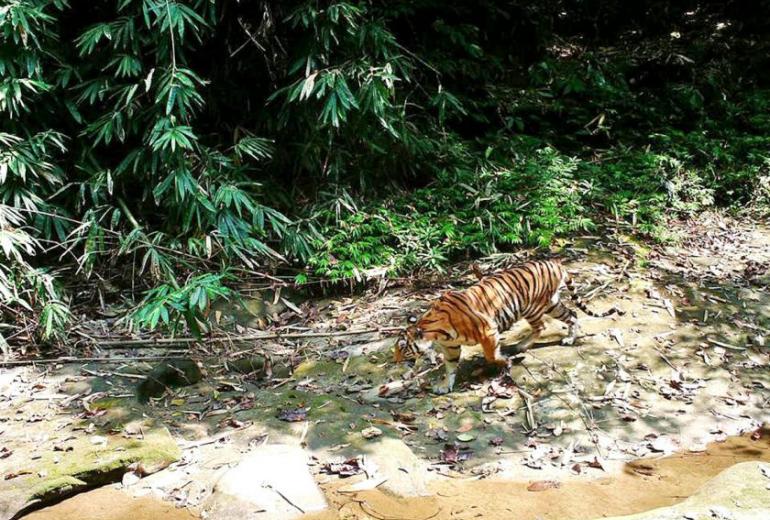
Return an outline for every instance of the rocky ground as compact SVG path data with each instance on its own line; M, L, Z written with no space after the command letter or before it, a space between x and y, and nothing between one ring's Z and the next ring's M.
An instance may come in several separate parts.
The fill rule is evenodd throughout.
M597 319L580 315L584 336L576 347L560 347L561 327L552 322L541 344L519 359L508 374L487 369L478 349L466 350L456 392L438 397L427 391L444 370L421 362L414 367L393 365L390 352L397 328L446 288L470 285L474 279L465 266L458 266L445 277L384 283L364 295L286 302L271 331L249 330L265 321L245 305L217 310L216 320L233 321L233 341L191 345L103 344L78 353L99 361L68 360L0 367L0 519L14 518L74 495L62 504L30 514L30 518L142 518L137 511L148 510L146 518L281 519L313 514L318 518L470 518L521 513L521 500L537 496L523 518L585 518L632 513L676 503L670 518L719 514L726 518L751 518L770 504L767 464L727 466L742 461L770 460L769 433L760 426L770 421L770 291L770 229L714 217L682 226L682 245L649 249L616 232L559 243L560 251L596 310L617 304L627 314ZM721 489L751 473L751 489L733 489L745 499L731 501L707 487ZM682 461L676 470L631 461L656 459L675 453ZM645 481L671 484L677 474L691 475L667 494L652 486L644 495ZM487 271L516 259L502 255L483 261ZM512 344L528 331L522 323L505 337ZM257 306L265 309L283 300L277 296ZM583 498L569 508L569 493ZM714 482L684 501L712 477ZM112 516L94 512L100 503ZM693 477L692 464L706 468ZM713 451L720 442L730 450ZM113 487L85 492L108 483Z

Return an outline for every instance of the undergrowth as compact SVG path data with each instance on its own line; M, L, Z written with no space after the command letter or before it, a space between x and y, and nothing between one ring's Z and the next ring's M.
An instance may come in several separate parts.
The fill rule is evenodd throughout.
M0 327L0 346L66 340L74 315L107 299L116 305L128 329L204 333L211 304L219 298L237 298L242 278L272 274L301 284L318 277L334 280L442 269L453 260L526 246L546 247L557 237L585 231L612 220L649 241L673 240L668 223L716 206L757 218L767 217L770 198L769 4L760 3L749 13L728 3L662 2L606 3L597 11L591 2L452 2L395 0L221 2L205 0L100 0L83 9L65 0L7 0L0 3Z

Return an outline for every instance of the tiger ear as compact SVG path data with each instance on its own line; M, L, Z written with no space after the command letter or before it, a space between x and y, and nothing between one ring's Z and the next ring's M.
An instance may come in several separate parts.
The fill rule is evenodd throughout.
M416 316L414 315L410 315L407 320L409 324L414 324L418 321Z

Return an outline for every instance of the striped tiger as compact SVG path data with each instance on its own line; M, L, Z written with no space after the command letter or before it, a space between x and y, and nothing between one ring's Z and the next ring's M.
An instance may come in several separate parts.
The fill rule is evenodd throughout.
M464 291L448 291L439 298L419 320L411 317L410 324L395 345L395 362L413 359L426 350L435 343L442 349L446 371L446 382L434 390L440 394L450 392L455 384L456 371L462 345L481 344L487 362L507 367L508 360L500 356L499 335L523 317L533 329L531 335L514 348L519 353L526 351L538 338L544 330L543 318L546 314L568 325L568 334L561 342L567 345L573 344L579 331L575 312L561 303L559 292L566 285L576 306L590 316L601 317L616 313L622 315L623 311L614 307L603 313L596 313L588 309L577 293L571 277L558 259L528 262L487 276L482 275L476 267L473 271L481 280Z

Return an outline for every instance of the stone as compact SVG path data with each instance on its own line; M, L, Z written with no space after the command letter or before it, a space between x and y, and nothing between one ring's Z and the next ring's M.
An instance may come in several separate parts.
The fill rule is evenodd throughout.
M387 437L380 437L375 441L371 441L367 448L367 461L377 467L377 477L386 479L378 488L399 497L428 496L427 479L431 476L428 472L426 463L417 456L404 442L399 439Z
M213 493L202 507L208 520L224 520L234 518L241 520L287 520L298 517L305 513L320 511L326 509L327 505L324 496L318 487L308 467L308 454L299 447L287 445L266 445L246 454L238 464L224 473L214 486Z
M18 517L25 513L59 501L82 491L96 486L119 481L131 465L140 466L143 474L151 474L164 468L181 457L181 451L174 440L165 428L153 428L149 425L144 428L144 437L140 439L127 439L121 436L104 437L108 442L93 444L90 436L83 435L67 442L73 449L66 451L43 450L39 457L33 460L20 451L15 451L12 457L0 461L0 475L6 475L24 470L25 474L6 480L0 480L0 520Z
M770 464L753 461L736 464L726 469L709 481L688 498L678 504L631 515L616 517L607 520L680 520L684 518L695 520L713 520L717 518L730 518L734 520L758 520L767 518L770 510L770 492L767 488L769 480L762 472L763 468L770 472Z

